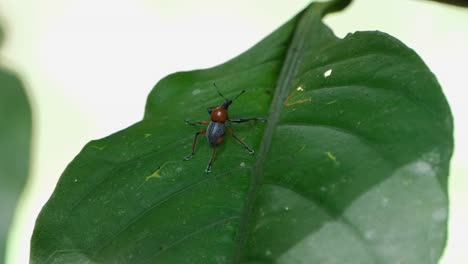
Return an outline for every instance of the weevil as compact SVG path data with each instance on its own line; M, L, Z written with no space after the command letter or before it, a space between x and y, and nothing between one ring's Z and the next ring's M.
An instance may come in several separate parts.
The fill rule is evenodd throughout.
M256 121L265 122L267 119L254 117L250 118L228 118L228 108L237 98L245 92L245 90L241 91L233 100L229 99L222 95L215 83L213 83L214 86L220 97L221 97L225 100L221 105L214 107L208 107L208 112L210 115L210 121L199 121L195 122L186 120L185 123L189 125L198 125L196 124L208 125L206 129L202 129L195 133L191 154L185 157L184 160L190 160L194 155L198 137L201 133L206 135L207 140L212 148L212 154L206 169L205 172L207 173L211 172L211 168L215 159L217 146L223 142L226 131L238 142L242 145L249 154L254 154L254 151L250 147L234 134L233 130L229 127L228 122L237 123L242 123L250 121Z

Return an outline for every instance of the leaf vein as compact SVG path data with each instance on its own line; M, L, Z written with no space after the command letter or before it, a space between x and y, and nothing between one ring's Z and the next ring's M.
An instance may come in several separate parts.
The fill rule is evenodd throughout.
M232 216L224 218L217 220L209 224L208 224L201 228L195 231L184 236L170 244L166 247L156 253L148 258L148 260L144 260L143 263L147 263L148 261L153 259L168 250L174 247L179 245L183 242L192 237L198 234L206 231L219 225L229 221L232 220L237 219L240 217L238 216Z
M105 248L111 244L116 238L127 230L135 223L140 220L151 211L155 209L159 206L170 200L175 197L182 194L187 191L200 185L206 182L216 180L222 177L227 176L234 175L230 172L236 171L234 170L224 172L212 177L205 177L200 180L193 183L175 191L169 194L163 198L159 200L152 205L146 208L138 214L118 231L105 243L101 247L97 249L93 255L93 259ZM240 170L239 168L235 170Z
M377 260L377 256L374 252L370 250L371 246L357 227L343 215L334 213L333 211L328 208L324 206L318 201L311 197L288 186L283 185L276 182L264 182L263 185L270 185L274 187L281 188L295 193L310 203L315 205L323 211L329 218L333 219L348 229L358 241L360 241L363 246L368 254L372 259L374 263L379 263Z

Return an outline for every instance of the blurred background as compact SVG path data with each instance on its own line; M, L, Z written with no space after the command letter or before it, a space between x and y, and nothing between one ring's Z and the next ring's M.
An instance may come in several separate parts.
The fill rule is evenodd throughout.
M129 126L142 118L146 98L155 83L163 77L176 71L206 68L222 63L246 50L298 12L311 1L305 0L271 1L267 0L248 1L206 0L189 1L184 0L0 0L0 25L4 32L3 44L0 48L0 64L15 72L24 85L33 111L33 131L29 180L23 193L10 234L6 257L9 264L27 264L29 256L29 241L37 215L51 194L59 177L67 165L88 141L103 137ZM452 160L449 193L451 201L448 244L441 264L468 264L468 237L462 231L468 221L468 211L464 202L468 197L468 181L466 177L468 170L468 136L468 123L463 116L468 109L465 99L466 73L468 66L468 9L445 5L423 0L396 0L390 1L356 0L345 11L328 16L324 21L341 37L358 30L380 30L393 35L418 52L435 74L442 86L449 102L455 119L455 152Z

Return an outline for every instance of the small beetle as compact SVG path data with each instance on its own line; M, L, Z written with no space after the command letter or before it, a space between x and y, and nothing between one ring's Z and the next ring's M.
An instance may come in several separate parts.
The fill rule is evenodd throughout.
M214 161L216 154L216 147L223 141L226 131L244 147L250 155L255 152L247 146L244 142L235 135L233 131L226 123L228 121L236 123L242 123L250 121L256 121L265 122L267 119L259 118L244 118L230 119L228 116L228 109L232 102L245 92L245 89L232 100L228 99L222 95L215 83L212 83L221 97L225 99L225 102L216 107L210 107L207 109L211 119L210 121L204 121L194 122L186 120L185 123L189 125L194 125L199 124L208 125L207 129L202 129L195 133L191 154L185 157L184 160L190 160L194 156L197 139L200 134L205 134L208 141L213 149L211 157L205 171L207 173L211 172L211 167Z

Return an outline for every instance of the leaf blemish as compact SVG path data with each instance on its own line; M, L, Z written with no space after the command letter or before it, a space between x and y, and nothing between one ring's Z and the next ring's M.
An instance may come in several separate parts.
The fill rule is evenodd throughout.
M369 230L365 232L365 238L368 240L374 240L376 236L376 232L373 230Z
M332 69L328 69L328 70L324 72L324 76L325 78L329 77L332 73Z
M448 215L447 212L446 208L440 208L436 210L432 213L432 219L436 222L444 222L447 218Z
M157 170L150 175L146 177L145 181L146 181L152 178L159 178L161 176L159 172L160 172L160 169Z
M298 92L302 92L305 91L303 87L302 86L298 86L286 99L284 103L284 107L285 105L286 107L298 104L302 104L307 102L311 102L311 97L304 99L297 100L293 102L290 102L290 101ZM293 110L295 110L294 108Z
M162 165L155 171L150 175L145 178L145 182L152 178L160 178L161 176L160 172L168 162L164 162L166 163L162 163L164 164Z
M325 153L329 159L333 161L334 163L338 165L340 163L336 160L338 159L329 151L325 152Z
M387 207L389 203L389 198L385 197L383 197L381 202L382 206L383 207Z
M151 136L153 135L150 133L145 133L144 136L146 138L150 137Z
M192 91L192 95L197 95L201 93L201 90L200 89L196 89Z

